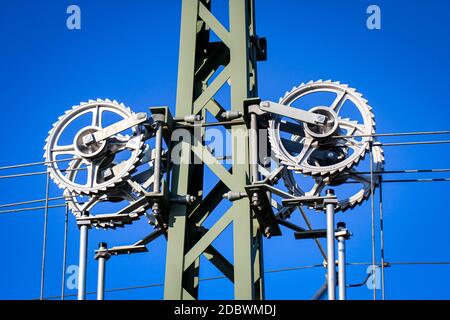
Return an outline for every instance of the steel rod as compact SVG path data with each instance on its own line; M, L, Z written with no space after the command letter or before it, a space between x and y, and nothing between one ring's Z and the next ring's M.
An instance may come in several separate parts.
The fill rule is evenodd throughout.
M62 275L61 288L61 300L64 300L65 296L65 279L66 275L67 255L67 248L68 228L68 210L69 212L68 204L66 204L65 213L64 230L63 251Z
M373 156L372 152L373 144L371 143L369 155L370 159L370 189L371 211L371 246L372 252L373 276L373 284L374 282L373 291L373 299L375 300L377 299L376 286L376 274L375 270L376 260L375 233L375 211L374 206L375 208L374 197L374 191L373 168Z
M323 297L327 291L328 285L327 281L326 280L323 284L314 295L311 299L312 300L322 300Z
M105 273L106 261L106 257L103 253L98 256L98 272L97 293L97 300L104 300L105 282ZM107 247L106 243L103 243L103 242L99 244L99 249L103 251L107 251Z
M343 235L341 235L337 237L338 243L338 276L339 296L339 300L346 300L346 254L345 249L346 251L345 245L346 237ZM338 223L338 231L343 230L346 228L345 223Z
M176 123L175 128L183 128L202 127L207 127L222 126L241 125L245 124L245 122L243 121L239 121L232 120L228 121L222 121L205 123L191 124L186 123L184 124L177 124Z
M414 132L394 133L384 133L365 135L346 135L334 136L331 138L343 138L362 137L388 137L403 136L407 136L428 135L445 135L450 134L450 131L417 131L419 132Z
M336 296L336 282L335 275L336 271L335 264L335 219L335 205L331 203L326 205L327 234L327 271L328 293L328 300L335 300ZM333 195L334 193L331 189L327 190L327 195Z
M81 225L79 229L80 229L80 235L79 258L78 282L78 300L85 300L86 296L86 282L87 260L88 234L88 225Z

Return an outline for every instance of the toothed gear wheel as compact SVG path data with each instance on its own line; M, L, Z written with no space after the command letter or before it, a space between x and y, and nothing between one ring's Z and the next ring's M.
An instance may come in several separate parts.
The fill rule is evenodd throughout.
M61 189L65 189L76 194L87 195L104 194L108 190L116 187L125 181L135 170L136 165L139 161L144 147L144 137L143 130L139 125L131 128L132 135L125 136L118 134L110 137L105 140L86 145L84 141L84 137L102 129L104 114L113 114L115 118L127 119L136 115L130 109L115 101L97 99L75 106L70 110L66 111L53 126L46 140L44 157L48 167L48 171L55 182ZM59 163L64 163L65 160L79 159L86 168L87 173L84 181L71 181L67 177L64 169L60 168ZM80 118L86 115L90 121L88 125L77 129L74 135L72 126L77 125ZM59 142L62 136L72 138L71 143ZM116 157L127 160L120 161L116 165L111 165Z
M109 190L108 194L97 194L90 197L80 195L72 191L66 189L64 193L69 208L76 218L82 217L83 212L89 212L98 205L105 202L121 202L130 203L136 201L139 197L143 196L140 191L133 189L132 184L127 184L115 189ZM134 183L138 183L142 189L147 191L152 187L154 179L153 174L153 165L151 161L151 155L152 151L148 144L143 152L143 156L137 166L149 166L149 168L133 175L129 179ZM134 210L131 215L132 220L125 223L121 220L98 223L93 223L93 226L98 229L114 229L125 226L125 224L130 224L134 221L138 220L142 215L146 214L146 210L150 207L150 202ZM82 161L78 159L70 162L67 172L67 178L71 181L75 180ZM120 136L123 139L128 138Z
M309 178L316 180L310 191L305 192L299 185L295 179L295 172L291 170L285 170L283 174L283 178L285 185L290 192L296 196L325 196L325 189L327 186L332 187L336 191L340 185L347 183L354 183L362 185L361 189L352 195L346 198L338 198L338 203L335 209L337 211L345 211L359 205L365 200L369 198L371 194L371 179L370 174L364 174L357 171L357 168L353 168L352 170L341 173L335 176L324 177L320 176ZM384 168L384 154L383 149L379 146L372 146L373 176L372 181L374 190L378 185L379 178Z
M301 102L305 96L315 94L334 94L333 101L330 106L320 106L314 107L309 111L327 116L327 121L325 125L321 126L312 125L276 115L269 121L268 135L274 157L289 169L306 175L319 176L326 176L335 175L349 170L361 160L369 149L375 129L374 115L366 99L354 89L337 82L319 80L295 87L281 98L279 103L293 107L291 104L297 101ZM339 115L348 101L355 106L358 117L362 119L361 124L357 119L344 118ZM289 139L285 139L284 133L292 134ZM358 138L348 136L354 136L358 134Z

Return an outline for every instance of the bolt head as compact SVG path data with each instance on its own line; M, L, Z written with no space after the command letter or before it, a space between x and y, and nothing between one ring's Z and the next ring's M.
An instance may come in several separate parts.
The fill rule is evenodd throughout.
M346 224L343 222L338 222L337 224L337 228L341 228L345 229L346 228Z
M89 145L94 143L95 142L95 138L94 138L93 134L89 134L85 136L82 139L83 144L85 145Z
M104 178L106 179L111 177L113 176L113 172L110 168L108 168L106 169L102 172L103 179Z
M141 113L137 113L136 117L139 119L143 119L147 117L147 114L143 112L139 112Z
M267 102L263 102L262 101L261 106L265 108L269 108L270 107L270 103L266 101Z
M327 159L332 160L338 159L337 158L337 154L334 152L331 151L326 154Z

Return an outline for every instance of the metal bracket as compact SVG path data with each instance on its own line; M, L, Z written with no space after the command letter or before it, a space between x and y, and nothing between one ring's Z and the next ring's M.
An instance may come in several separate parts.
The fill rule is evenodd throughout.
M327 204L338 204L338 199L334 196L324 196L320 197L308 196L305 196L301 197L295 197L288 199L284 199L281 201L284 206L290 206L290 207L294 206L307 205L318 210L321 210L326 207Z
M95 251L96 255L95 256L96 261L99 257L103 257L107 259L114 255L115 256L135 253L139 253L148 252L148 250L145 245L129 245L125 246L118 246L107 249L100 249Z
M248 128L249 126L250 128L250 114L256 114L259 121L258 126L258 127L262 128L266 128L267 126L267 121L269 117L268 113L260 109L259 105L261 101L262 100L258 97L254 97L256 98L251 98L247 99L244 101L243 110L243 118Z
M111 256L109 249L105 248L101 248L97 250L95 250L96 255L95 253L94 259L97 260L100 258L103 258L108 261Z
M327 230L325 229L319 229L315 230L311 230L299 231L294 233L294 236L296 240L311 239L313 239L326 238L326 234Z
M280 179L282 174L285 169L284 167L280 166L279 166L270 173L265 179L261 181L261 183L266 184L268 184L272 186L276 184L279 180Z
M121 132L135 126L142 124L147 121L147 114L142 112L141 112L128 119L125 119L120 121L89 135L83 136L83 143L87 145L102 141L106 139L111 136Z
M171 114L168 106L160 106L158 107L150 107L149 109L152 114L152 117L155 122L159 122L161 126L162 124L163 130L163 138L168 146L171 142L171 138L170 133L172 132L174 125L174 119Z
M314 230L307 230L295 232L294 235L295 239L299 240L308 239L313 239L326 238L326 234L327 230L325 229L318 229ZM338 228L335 232L335 236L336 238L340 237L344 237L346 240L350 238L352 234L349 230L345 229L340 229Z
M344 237L347 241L352 235L352 233L347 229L339 229L335 232L335 236L336 238L340 237Z
M270 200L268 196L269 189L268 191L267 185L263 184L255 184L251 185L247 185L245 188L248 196L251 201L251 207L260 225L261 229L266 237L269 238L272 236L278 236L282 235L277 219L273 211Z
M270 113L288 117L297 120L301 122L310 124L315 125L323 125L326 123L327 117L323 115L304 110L295 108L277 103L269 101L262 101L259 106L261 110Z
M78 226L86 225L90 227L94 224L98 224L107 222L110 223L117 222L121 222L124 224L130 224L140 215L134 211L130 213L118 214L105 214L89 216L81 216L76 219Z
M267 39L264 37L260 37L256 35L250 37L251 42L254 46L256 50L256 61L267 61Z

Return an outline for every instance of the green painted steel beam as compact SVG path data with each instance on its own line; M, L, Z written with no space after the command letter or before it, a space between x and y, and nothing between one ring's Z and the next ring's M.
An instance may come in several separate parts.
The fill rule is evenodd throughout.
M201 254L211 262L234 283L234 295L236 299L264 299L264 285L262 267L262 239L258 223L251 211L248 197L231 202L231 206L206 233L199 232L198 228L214 210L218 210L218 204L222 201L221 196L225 191L245 192L245 187L249 182L249 155L248 130L245 124L227 126L232 138L232 169L226 169L204 146L204 128L199 135L181 143L181 153L189 158L196 157L204 162L202 164L182 163L174 166L172 173L172 196L184 196L191 193L199 197L194 205L172 204L170 209L164 299L196 299L198 294L198 277ZM229 0L229 29L228 31L210 11L211 0L183 0L180 40L179 70L177 88L176 117L182 117L194 114L206 115L206 109L219 120L223 111L231 110L243 112L244 101L257 95L255 50L250 38L255 35L254 20L254 5L252 0ZM233 265L220 254L211 244L229 224L233 224ZM220 180L212 190L218 194L209 194L203 198L203 171L206 165ZM221 106L214 97L228 81L231 87L231 106ZM209 38L210 31L214 32L223 43L211 42ZM218 71L221 65L225 66L213 80L209 81Z

